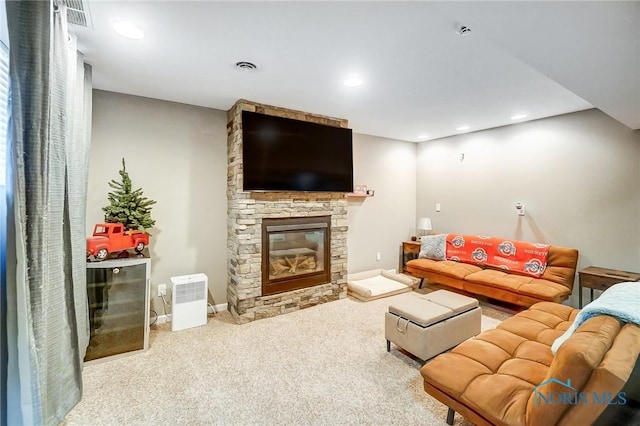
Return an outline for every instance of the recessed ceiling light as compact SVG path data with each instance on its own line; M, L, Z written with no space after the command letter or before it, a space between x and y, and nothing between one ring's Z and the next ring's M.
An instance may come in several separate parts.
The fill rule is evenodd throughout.
M517 120L525 118L529 115L527 114L516 114L512 116L511 115L511 120Z
M133 39L141 39L145 36L142 30L134 24L128 21L120 21L113 24L113 29L119 34L125 37Z
M353 76L349 76L344 82L344 85L348 87L355 87L360 86L364 83L363 82L362 78L356 75L351 75Z
M422 134L417 136L417 139L421 140L428 139L428 135L426 134Z
M470 127L465 125L464 126L460 126L455 129L458 131L464 131L469 129Z

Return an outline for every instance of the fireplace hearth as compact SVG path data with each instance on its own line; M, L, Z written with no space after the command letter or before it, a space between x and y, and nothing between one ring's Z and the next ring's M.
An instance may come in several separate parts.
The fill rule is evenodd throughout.
M331 278L330 266L327 261L330 257L330 231L331 219L329 215L318 217L304 217L264 219L262 225L262 295L266 296L282 292L304 288L330 282Z

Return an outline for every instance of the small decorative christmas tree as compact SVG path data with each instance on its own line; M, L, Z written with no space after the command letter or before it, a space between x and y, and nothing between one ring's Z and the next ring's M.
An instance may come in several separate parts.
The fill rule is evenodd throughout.
M132 187L131 180L126 170L125 160L123 157L122 162L122 168L119 172L122 182L111 180L108 184L114 191L108 193L108 199L111 204L101 209L105 212L105 222L110 223L122 223L129 230L138 230L145 231L156 223L151 217L151 206L157 202L144 196L141 188L132 191Z

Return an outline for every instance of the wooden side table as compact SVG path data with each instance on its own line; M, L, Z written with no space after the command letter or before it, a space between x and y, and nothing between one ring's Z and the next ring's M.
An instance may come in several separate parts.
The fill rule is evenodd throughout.
M640 281L640 273L630 272L591 266L578 271L579 277L579 308L583 308L582 297L582 291L583 287L589 288L591 301L594 299L594 289L603 291L618 283L632 281L630 282Z
M421 248L421 241L403 241L402 246L401 271L405 273L407 272L406 267L407 262L414 259L418 258L419 253Z

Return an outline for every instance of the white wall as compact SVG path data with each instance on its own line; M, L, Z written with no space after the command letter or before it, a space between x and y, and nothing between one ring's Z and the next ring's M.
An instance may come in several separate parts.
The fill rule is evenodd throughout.
M156 284L163 283L170 285L169 277L194 273L205 273L209 278L210 291L216 304L226 303L226 240L227 227L226 216L226 113L222 111L145 98L95 90L93 94L93 122L89 172L87 210L87 236L92 233L92 225L105 219L101 208L107 204L108 181L119 178L121 158L125 157L134 188L141 187L147 197L158 201L151 213L156 222L155 229L151 230L152 284L151 289L152 309L163 315L162 301L156 296Z
M376 196L348 202L348 269L350 273L376 268L398 268L400 242L415 234L416 217L426 216L432 219L434 230L494 235L574 247L580 250L579 268L591 265L640 271L640 136L597 110L592 110L417 144L354 133L354 171L356 184L367 184ZM152 296L158 283L168 283L171 276L200 272L208 274L214 303L226 303L226 114L222 111L96 90L94 94L93 131L88 184L87 235L93 223L104 220L101 208L107 203L108 181L118 177L122 155L127 159L129 172L135 186L144 188L145 195L158 201L152 213L157 222L152 238ZM514 206L517 201L526 204L527 216L518 218ZM157 297L152 297L154 309L161 314L162 306ZM434 211L436 201L443 205L440 214ZM465 153L464 161L459 160L459 153Z
M416 144L412 143L359 134L354 134L353 144L354 158L354 184L366 184L369 189L375 190L375 196L361 199L350 199L348 207L348 272L352 273L377 268L399 268L400 243L415 234L416 218ZM376 262L376 255L379 251L382 259Z
M222 111L104 91L94 90L92 142L90 153L87 217L87 236L91 233L93 224L103 220L101 208L107 204L108 181L119 177L121 157L126 157L128 171L135 187L142 187L146 196L157 201L151 216L157 221L151 240L152 272L152 308L162 315L162 301L155 296L157 283L168 283L171 276L202 272L209 276L211 293L216 304L226 303L226 235L227 229L226 214L226 113ZM354 178L356 184L365 184L376 191L374 197L348 202L348 271L353 272L376 268L398 268L400 242L415 234L416 144L364 135L354 134ZM381 261L376 261L376 252L381 252Z
M431 217L434 229L446 232L477 233L573 247L580 251L579 268L592 265L640 272L640 132L631 130L596 109L422 143L417 147L417 215ZM518 217L514 205L521 201L526 207L526 216ZM442 211L435 213L436 202L441 203ZM464 152L464 161L459 157Z

